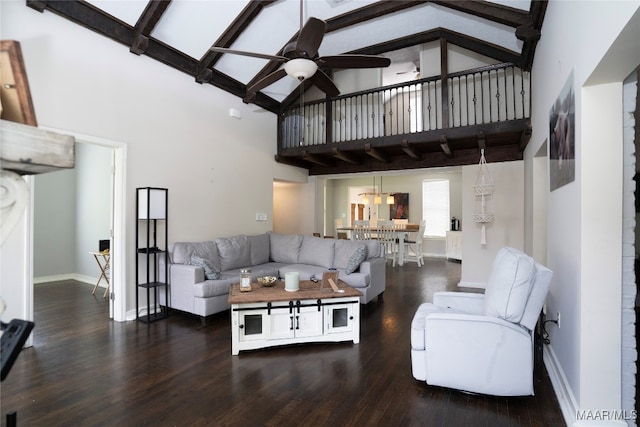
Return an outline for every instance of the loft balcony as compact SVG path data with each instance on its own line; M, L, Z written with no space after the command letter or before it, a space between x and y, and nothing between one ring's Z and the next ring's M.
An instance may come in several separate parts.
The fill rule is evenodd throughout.
M531 135L530 111L531 99L530 74L508 62L452 74L427 78L306 103L288 109L278 115L278 146L276 161L305 168L313 175L409 169L477 164L480 157L479 149L484 148L486 157L490 162L520 160Z

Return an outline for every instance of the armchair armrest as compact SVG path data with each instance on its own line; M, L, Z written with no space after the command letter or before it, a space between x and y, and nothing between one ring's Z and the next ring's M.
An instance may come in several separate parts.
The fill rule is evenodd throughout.
M483 313L484 307L484 294L477 293L457 292L435 292L433 299L433 304L439 307L449 308L466 313L479 315Z

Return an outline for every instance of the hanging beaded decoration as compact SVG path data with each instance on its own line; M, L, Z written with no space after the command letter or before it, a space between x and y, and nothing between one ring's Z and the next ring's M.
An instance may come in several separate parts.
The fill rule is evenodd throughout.
M480 167L474 187L475 202L473 218L475 222L482 225L481 238L481 245L486 245L486 224L493 222L495 217L493 210L493 202L494 184L488 169L486 160L484 154L484 149L481 149Z

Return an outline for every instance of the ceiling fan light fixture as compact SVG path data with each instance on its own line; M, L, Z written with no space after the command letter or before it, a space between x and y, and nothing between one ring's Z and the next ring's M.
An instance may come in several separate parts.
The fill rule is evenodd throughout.
M287 74L295 78L300 81L302 81L314 75L318 68L317 64L313 61L308 59L300 58L288 60L284 65L284 68Z

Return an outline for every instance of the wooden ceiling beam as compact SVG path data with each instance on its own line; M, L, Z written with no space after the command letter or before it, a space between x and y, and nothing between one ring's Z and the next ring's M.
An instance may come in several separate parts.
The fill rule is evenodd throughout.
M532 125L530 120L529 120L526 125L522 132L519 145L519 149L523 152L530 141L532 133Z
M415 149L409 146L409 144L408 140L403 140L401 143L401 148L407 155L416 160L421 160L422 156L419 152L415 151Z
M538 1L532 1L531 4L529 13L532 19L531 31L535 31L534 36L538 33L537 37L530 37L529 39L525 39L524 42L521 55L522 59L520 66L525 70L530 71L532 67L536 47L539 40L548 2L547 0L542 0Z
M383 163L371 158L358 165L344 163L339 167L328 167L317 165L312 165L309 169L309 175L324 175L354 173L400 170L420 169L453 166L478 165L479 154L477 148L474 147L455 151L455 156L449 158L442 152L426 154L420 162L405 156L398 156L388 163ZM510 145L491 146L490 158L492 162L518 161L523 159L523 154L518 148L517 144L508 144Z
M27 6L41 12L49 11L81 25L86 28L126 46L130 47L134 44L135 36L134 28L99 9L87 1L44 1L27 0ZM197 77L200 70L198 66L199 62L184 53L149 36L148 45L143 54L186 74ZM208 81L212 85L241 98L245 95L246 88L243 84L216 70L212 70L211 77ZM256 97L255 104L277 114L279 103L271 98L263 95Z
M343 161L354 164L358 164L361 163L359 159L348 153L340 150L338 148L334 148L332 151L334 157Z
M380 151L375 148L370 145L372 144L365 144L364 149L365 153L374 158L382 162L387 163L389 162L389 159L384 156Z
M440 139L440 146L445 156L449 158L453 157L453 154L451 148L448 143L447 137L444 134Z
M464 0L431 0L431 2L457 11L472 15L515 28L527 24L531 22L531 18L528 13L518 9L489 2L484 2Z
M276 0L251 0L234 20L213 44L211 47L220 47L229 48L240 36L246 29L257 17L264 8ZM219 60L224 53L207 50L200 60L200 63L203 68L212 68Z
M314 154L303 152L303 154L302 159L308 162L322 166L326 167L330 167L334 165L333 164L324 160L318 156Z
M130 48L130 52L139 55L145 52L148 47L149 40L149 36L170 4L172 0L151 0L147 5L141 16L139 18L134 28L135 33L133 42Z
M481 40L470 36L445 29L441 29L442 35L447 41L465 49L478 53L482 55L497 59L503 62L507 62L515 64L519 64L521 61L521 55L518 53L509 49L504 48L498 45Z

